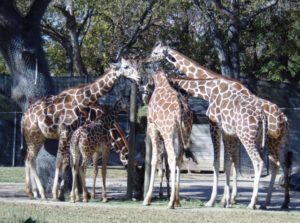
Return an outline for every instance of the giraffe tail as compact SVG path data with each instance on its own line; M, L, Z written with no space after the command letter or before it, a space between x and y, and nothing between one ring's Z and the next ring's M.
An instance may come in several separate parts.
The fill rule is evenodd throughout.
M262 117L262 148L264 148L266 143L266 139L267 123L267 119L265 114L263 112Z
M25 140L23 123L24 121L22 116L21 123L21 129L20 127L21 133L21 141L20 145L21 143L20 152L21 156L23 160L25 160L27 153L27 146L24 147L24 142Z

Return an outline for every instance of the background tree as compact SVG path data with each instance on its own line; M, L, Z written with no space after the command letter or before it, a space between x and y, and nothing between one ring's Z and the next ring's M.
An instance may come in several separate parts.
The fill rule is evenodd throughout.
M18 8L15 1L9 0L4 0L0 2L0 51L12 77L12 91L11 89L12 98L16 101L23 111L26 109L29 103L45 95L51 94L52 84L49 74L48 67L44 52L41 43L40 22L50 0L33 1L26 13L22 13Z

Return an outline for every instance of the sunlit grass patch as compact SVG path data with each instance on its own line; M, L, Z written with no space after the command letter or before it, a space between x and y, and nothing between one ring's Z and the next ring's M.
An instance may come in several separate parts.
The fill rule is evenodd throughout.
M24 167L0 167L0 182L15 183L19 183L24 182L25 178L25 171Z

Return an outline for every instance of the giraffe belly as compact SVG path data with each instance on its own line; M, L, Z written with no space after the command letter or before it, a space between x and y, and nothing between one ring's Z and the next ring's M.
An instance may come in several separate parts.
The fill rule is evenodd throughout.
M222 129L226 134L231 135L236 135L236 131L235 127L227 123L222 123Z

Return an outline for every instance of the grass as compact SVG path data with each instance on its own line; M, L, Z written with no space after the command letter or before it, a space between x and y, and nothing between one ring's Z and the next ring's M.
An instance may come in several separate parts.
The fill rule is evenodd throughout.
M23 167L0 167L0 183L23 183L25 179L25 168ZM107 177L110 178L122 178L126 179L127 175L127 173L125 169L117 169L113 168L115 169L108 169L107 172ZM93 177L93 168L88 168L87 173L87 177ZM99 173L98 176L101 176L101 169L99 169Z
M182 207L174 210L170 210L166 208L167 204L167 200L154 200L151 206L142 206L141 202L123 201L111 201L107 203L98 202L82 203L77 203L73 204L66 202L55 203L51 202L31 202L30 204L18 203L0 203L0 222L66 222L100 222L105 223L124 222L138 222L142 223L151 222L200 222L204 223L209 222L228 222L232 223L237 222L241 223L245 222L249 223L260 222L268 223L295 222L299 222L300 212L286 212L264 211L256 210L254 211L243 209L204 208L197 200L182 201Z
M24 182L25 178L25 171L24 167L1 167L0 170L0 182L3 183L3 182L10 183L20 183Z

